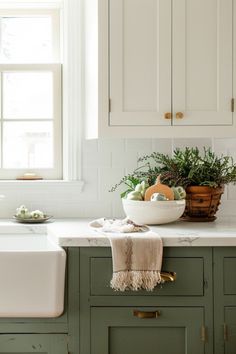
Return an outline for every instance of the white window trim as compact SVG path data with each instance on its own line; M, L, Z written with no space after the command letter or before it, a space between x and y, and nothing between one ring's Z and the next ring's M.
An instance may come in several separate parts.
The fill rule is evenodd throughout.
M83 76L82 74L84 65L82 52L83 48L82 42L83 36L83 5L81 0L66 0L64 7L63 15L64 31L63 70L63 145L63 176L64 180L73 181L82 181L82 135L83 127L82 120L84 108L83 100L84 84Z
M82 179L82 133L83 127L82 120L84 108L83 102L84 82L82 73L84 65L83 57L82 53L83 49L83 4L82 0L65 0L63 8L63 51L63 68L62 72L63 90L63 118L62 122L63 126L63 180L50 180L34 181L0 180L0 189L5 187L18 188L26 188L30 187L37 188L47 188L51 190L55 188L55 192L66 188L76 188L77 194L83 190L84 182ZM5 3L7 4L12 3L12 8L17 4L21 8L32 3L32 8L38 7L39 2L35 5L33 0L22 1L22 4L14 0L5 2L0 0L0 6ZM62 8L60 1L42 1L41 6L47 9L47 3L49 7Z

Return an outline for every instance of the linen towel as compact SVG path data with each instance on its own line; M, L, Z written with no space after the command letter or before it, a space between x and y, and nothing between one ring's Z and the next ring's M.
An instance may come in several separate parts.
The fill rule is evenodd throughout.
M151 292L157 284L161 283L161 277L160 273L162 264L163 244L161 239L158 234L151 231L140 234L137 233L133 234L109 234L109 238L112 250L113 272L113 276L110 284L113 289L119 291L132 290L136 291L140 289L144 289Z
M88 224L90 225L89 226L95 230L99 232L103 232L108 233L106 232L117 233L122 233L137 232L141 232L149 230L148 226L144 225L138 225L136 224L128 218L122 219L113 219L102 218L94 220Z

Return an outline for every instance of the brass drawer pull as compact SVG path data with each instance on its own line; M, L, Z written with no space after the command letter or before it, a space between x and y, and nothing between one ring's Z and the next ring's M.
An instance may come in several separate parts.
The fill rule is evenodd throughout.
M140 318L140 319L151 318L156 318L160 317L161 314L160 311L144 311L134 310L133 313L134 316Z
M176 280L176 276L177 277L175 272L173 272L161 271L161 278L163 282L173 282Z
M228 327L226 323L224 323L223 326L223 335L225 343L227 340L228 342Z

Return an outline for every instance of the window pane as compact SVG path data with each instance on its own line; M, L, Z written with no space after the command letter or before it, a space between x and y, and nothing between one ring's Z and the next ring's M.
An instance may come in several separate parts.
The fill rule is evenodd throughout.
M6 168L53 168L53 122L5 122L3 125L3 167Z
M13 62L18 63L27 62L31 63L40 62L48 62L52 61L52 47L52 21L50 16L45 16L41 17L1 17L1 48L0 61L6 63L11 63Z
M3 119L41 119L52 119L53 115L53 77L51 72L5 72L3 75Z

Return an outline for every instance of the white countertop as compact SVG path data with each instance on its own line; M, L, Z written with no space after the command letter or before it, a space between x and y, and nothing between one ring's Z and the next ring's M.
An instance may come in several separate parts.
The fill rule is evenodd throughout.
M236 246L236 217L222 217L213 222L198 223L179 221L174 223L157 226L150 226L150 229L158 233L163 240L164 246L170 246L174 247L178 246ZM103 247L110 246L107 236L91 229L88 225L90 219L67 219L63 220L58 220L53 223L47 224L48 234L49 238L59 245L65 247L77 247L98 246Z
M157 226L150 226L150 229L158 233L163 240L164 246L170 246L174 247L185 246L236 246L236 217L222 217L213 222L201 223L196 223L180 221L174 223ZM103 234L90 228L88 224L91 219L70 219L56 220L42 224L20 224L13 221L0 219L0 235L13 234L46 234L48 231L48 237L59 246L68 247L83 247L92 246L105 247L110 246L109 241L106 234Z

